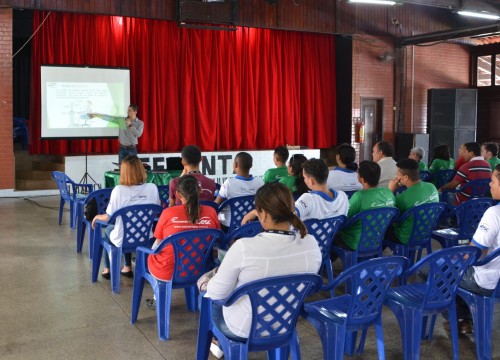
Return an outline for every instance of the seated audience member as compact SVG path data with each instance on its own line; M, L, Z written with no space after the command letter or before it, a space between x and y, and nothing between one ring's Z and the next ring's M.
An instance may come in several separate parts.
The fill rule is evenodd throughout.
M442 170L453 170L455 165L454 159L450 157L450 151L448 145L439 145L433 148L433 159L430 165L428 171L432 174Z
M147 175L142 162L136 155L127 155L122 160L120 174L120 185L113 188L105 214L96 215L92 222L92 228L95 228L95 223L97 220L108 221L111 215L118 210L126 206L146 204L160 204L160 200L158 190L156 184L146 183ZM118 247L122 246L124 233L121 218L118 218L114 225L107 226L103 240ZM125 264L121 271L122 276L133 277L131 266L131 253L124 253ZM101 274L103 278L110 279L110 262L109 258L105 253L104 260L104 269Z
M338 146L335 146L330 148L324 149L320 152L321 154L321 158L325 161L327 165L329 170L331 170L337 166L339 166L337 162L336 157L338 153Z
M215 181L204 176L200 171L200 164L202 160L201 150L196 145L188 145L183 148L181 152L182 164L185 167L180 177L187 175L192 175L197 179L201 187L201 191L199 195L201 201L213 201L216 188ZM175 178L170 183L169 193L170 195L170 206L176 205L180 205L181 201L176 196L176 186L180 179L181 178Z
M482 156L480 156L481 151L480 146L477 142L470 142L462 145L460 149L462 156L466 162L460 168L452 181L442 187L440 190L451 189L455 189L456 187L477 179L488 179L491 175L491 169L489 163L484 160ZM468 200L469 196L466 192L458 192L456 195L456 203L461 203Z
M461 145L458 150L458 157L455 163L455 170L459 170L461 166L467 162L463 156L462 149L463 149Z
M249 174L253 164L253 158L248 152L240 152L235 157L233 165L233 171L236 175L235 177L227 179L221 187L218 195L215 201L217 204L221 204L225 200L242 196L255 195L256 192L264 183L260 177L256 178ZM227 205L218 215L220 223L225 227L229 227L231 218L230 210Z
M291 156L288 165L288 175L280 179L279 182L285 184L292 192L295 196L299 196L306 192L309 190L305 184L302 169L303 163L308 160L304 155L300 154L296 154Z
M396 176L389 184L389 190L394 192L399 187L404 186L408 189L396 196L396 206L399 210L401 215L408 210L413 207L427 203L434 203L439 202L439 195L435 186L431 183L421 181L419 175L419 165L414 159L401 159L397 164L397 172ZM394 237L391 230L389 240L405 244L407 244L411 235L413 226L413 218L408 218L402 223L398 223L394 225L393 231Z
M379 165L381 169L381 173L379 182L377 186L380 187L387 187L391 179L395 178L396 172L396 163L392 157L394 153L394 150L392 144L386 141L380 141L374 145L372 154L373 160Z
M490 296L495 288L500 278L500 257L498 257L487 265L479 266L471 266L467 268L459 286L464 289L477 294L486 296ZM471 245L479 247L482 251L483 255L487 255L500 247L500 206L496 205L487 209L483 216L471 241ZM457 295L457 316L460 333L472 333L473 326L472 322L472 318L468 305ZM500 200L500 164L495 167L491 178L490 189L493 199Z
M410 159L416 160L419 165L419 170L422 171L428 171L427 165L426 165L422 160L425 155L425 150L421 147L415 147L410 150L410 153L408 157Z
M347 216L349 219L360 212L381 207L395 207L395 198L393 193L386 187L377 187L379 180L381 171L379 165L372 161L362 161L359 166L358 171L358 178L363 187L361 190L353 194L349 201L349 210ZM341 231L341 235L335 240L338 245L352 250L356 250L359 244L361 236L361 223L357 223Z
M181 206L174 206L166 208L162 213L155 229L154 234L156 241L152 248L157 247L163 240L169 236L182 231L211 228L220 228L220 226L215 209L209 206L200 205L199 194L201 190L198 180L193 175L186 175L179 179L176 188L176 196L181 202ZM163 281L170 281L172 278L175 262L173 246L168 244L159 254L148 256L148 268L151 274L156 278ZM145 303L151 305L151 299Z
M300 219L304 221L311 218L322 219L347 214L349 208L349 204L347 196L344 192L329 189L326 182L328 175L328 168L323 160L313 158L303 163L303 172L304 180L310 191L302 195L295 203L295 210ZM246 215L243 219L242 224L245 224L253 220L257 217L257 211L253 210Z
M327 181L328 187L336 190L347 191L356 191L362 189L362 186L358 180L358 177L356 172L357 168L357 164L355 163L356 155L355 149L351 145L343 144L338 146L336 158L337 166L330 170Z
M276 166L276 168L269 169L265 172L263 177L264 183L276 182L287 175L288 173L286 162L289 156L289 150L284 146L278 146L274 151L273 160Z
M490 164L491 168L493 172L496 166L496 165L500 164L500 160L498 157L498 144L491 142L487 143L484 143L481 147L481 156Z
M305 226L294 213L294 206L292 194L284 184L276 183L269 183L260 188L256 194L256 213L264 231L253 238L242 238L236 241L229 249L217 272L207 283L200 286L202 292L206 286L206 296L216 300L224 299L236 289L249 282L276 276L307 273L316 274L319 270L322 258L317 242L313 236L308 234ZM221 313L229 330L237 336L242 337L248 337L252 319L252 311L248 297L242 297L233 304L227 307L214 307L212 311L216 314ZM290 231L291 227L298 231Z

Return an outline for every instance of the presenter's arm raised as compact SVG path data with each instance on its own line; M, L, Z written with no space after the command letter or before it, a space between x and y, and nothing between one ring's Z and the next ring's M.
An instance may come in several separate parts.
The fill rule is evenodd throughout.
M97 117L109 122L120 123L122 120L123 122L124 117L107 115L106 114L94 113L89 113L88 115L90 119L91 118Z

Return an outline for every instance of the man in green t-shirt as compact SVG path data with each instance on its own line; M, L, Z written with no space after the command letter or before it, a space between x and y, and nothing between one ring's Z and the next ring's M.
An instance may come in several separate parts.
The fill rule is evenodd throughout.
M363 188L353 194L349 201L349 209L347 217L350 219L359 212L381 207L395 207L395 198L392 192L387 187L377 187L380 177L381 171L380 167L376 162L370 161L363 161L359 164L358 173L358 181L362 184ZM335 240L336 244L342 247L346 247L352 250L356 250L359 244L361 236L361 223L358 222L340 232L340 237Z
M490 164L492 172L493 171L494 171L497 164L500 164L500 160L498 157L498 144L497 144L493 142L487 142L489 143L484 143L481 147L481 156Z
M277 167L269 169L265 172L263 177L264 183L277 182L283 177L287 176L288 172L286 162L289 156L289 150L284 146L278 146L274 151L273 161Z
M414 159L402 159L396 165L397 167L396 176L389 184L389 190L394 191L401 186L405 186L408 188L396 197L396 206L399 210L401 215L409 209L413 207L427 203L434 203L439 202L439 195L435 186L431 183L421 181L419 177L419 165ZM389 240L403 244L407 244L411 235L413 226L413 219L410 217L402 223L398 223L394 225L393 232L389 230Z

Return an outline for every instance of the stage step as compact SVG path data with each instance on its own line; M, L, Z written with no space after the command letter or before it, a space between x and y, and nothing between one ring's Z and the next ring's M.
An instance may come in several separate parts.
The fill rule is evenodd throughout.
M17 180L16 178L16 190L40 190L57 189L57 185L55 181L51 180Z
M51 175L52 171L65 171L64 157L56 155L30 155L27 151L21 150L15 150L16 177L15 190L38 190L57 189L57 186Z
M35 170L22 170L20 171L16 171L16 179L23 180L52 180L51 171Z

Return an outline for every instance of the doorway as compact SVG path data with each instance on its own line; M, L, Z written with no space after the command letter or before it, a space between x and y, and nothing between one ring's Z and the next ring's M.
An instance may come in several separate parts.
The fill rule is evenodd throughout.
M372 160L372 151L374 144L383 139L383 99L371 98L361 98L361 118L364 122L364 143L361 144L359 157L360 161L367 160Z

